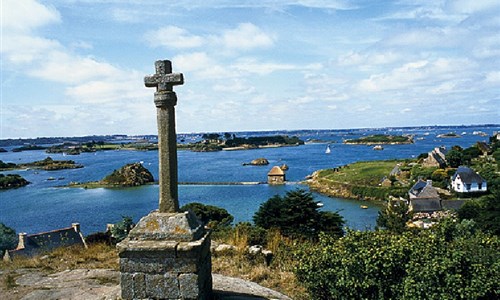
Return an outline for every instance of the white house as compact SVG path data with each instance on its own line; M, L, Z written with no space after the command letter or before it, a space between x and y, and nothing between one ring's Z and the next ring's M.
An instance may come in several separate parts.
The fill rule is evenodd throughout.
M453 190L460 193L477 192L483 192L487 191L487 182L477 173L473 170L467 167L460 166L452 177L451 180L451 185Z

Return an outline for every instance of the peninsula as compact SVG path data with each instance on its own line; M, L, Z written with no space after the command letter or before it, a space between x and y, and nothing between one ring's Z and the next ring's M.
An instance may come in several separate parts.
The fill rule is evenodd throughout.
M389 196L398 197L406 195L409 184L409 178L411 167L415 162L411 160L388 160L386 161L370 161L358 162L335 168L315 171L305 182L311 189L328 196L353 199L366 200L386 200ZM397 177L392 175L392 171L396 168L405 172L399 172Z

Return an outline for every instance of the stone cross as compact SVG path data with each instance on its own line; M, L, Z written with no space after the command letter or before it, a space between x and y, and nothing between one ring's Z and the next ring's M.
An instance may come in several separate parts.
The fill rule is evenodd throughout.
M175 125L175 112L174 107L177 102L177 98L172 86L184 84L183 73L172 73L172 65L170 60L158 60L155 63L156 74L145 76L144 81L146 87L156 87L156 91L154 94L154 102L157 108L158 137L159 155L159 213L174 213L179 211L178 194L177 143Z

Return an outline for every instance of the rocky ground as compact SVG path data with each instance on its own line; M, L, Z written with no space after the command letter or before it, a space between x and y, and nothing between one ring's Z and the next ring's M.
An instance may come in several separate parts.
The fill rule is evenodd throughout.
M107 269L84 269L68 270L52 274L45 274L42 270L32 269L21 269L13 271L0 271L0 276L3 282L0 285L0 299L7 300L15 300L19 299L28 300L35 300L42 299L46 300L65 299L81 300L96 299L120 299L120 290L119 279L120 275L118 271ZM255 283L235 278L224 276L217 274L213 274L213 278L214 300L243 300L276 299L290 300L290 298L277 292L261 286Z

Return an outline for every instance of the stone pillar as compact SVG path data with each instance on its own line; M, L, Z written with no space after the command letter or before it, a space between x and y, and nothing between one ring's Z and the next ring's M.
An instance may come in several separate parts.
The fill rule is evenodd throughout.
M163 213L155 211L141 219L125 240L118 244L121 276L121 290L123 299L209 299L212 291L210 243L210 236L192 212L174 213Z
M169 60L160 60L155 62L156 74L145 76L144 81L146 87L156 87L154 101L157 111L159 150L159 209L142 218L130 232L127 238L117 245L120 259L121 285L122 299L209 299L212 292L211 262L210 247L210 234L204 228L193 212L179 212L178 197L176 136L175 129L175 112L174 107L178 101L172 86L184 84L184 79L182 73L172 73L172 66Z

